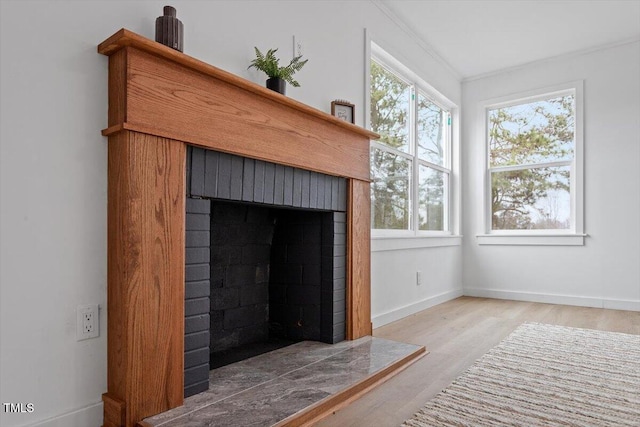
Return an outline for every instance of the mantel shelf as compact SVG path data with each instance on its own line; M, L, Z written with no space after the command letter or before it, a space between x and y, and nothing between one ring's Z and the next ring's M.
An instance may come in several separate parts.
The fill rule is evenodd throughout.
M324 112L247 80L236 75L204 62L123 28L102 43L98 45L98 53L109 56L125 47L131 46L174 62L186 67L218 79L253 93L333 124L371 139L379 139L379 135L366 129L350 123Z

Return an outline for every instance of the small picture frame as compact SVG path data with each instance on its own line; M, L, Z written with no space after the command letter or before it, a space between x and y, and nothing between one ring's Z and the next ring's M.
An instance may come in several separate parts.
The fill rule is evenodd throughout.
M331 114L336 117L342 120L346 121L350 123L355 124L355 106L347 101L341 100L335 100L331 102Z

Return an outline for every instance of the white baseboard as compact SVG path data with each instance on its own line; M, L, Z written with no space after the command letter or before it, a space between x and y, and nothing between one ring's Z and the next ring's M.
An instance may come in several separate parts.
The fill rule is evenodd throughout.
M393 310L373 317L372 319L373 327L376 328L388 324L426 309L445 302L459 297L463 295L462 289L458 289L440 294L403 307L398 308Z
M31 424L27 427L101 427L103 423L103 403L101 402L61 415Z
M635 311L640 311L640 300L625 300L603 299L603 308L610 309L618 310Z
M640 311L640 300L621 300L597 298L563 295L508 291L501 290L474 288L464 288L464 296L502 299L566 305L601 308L621 310Z

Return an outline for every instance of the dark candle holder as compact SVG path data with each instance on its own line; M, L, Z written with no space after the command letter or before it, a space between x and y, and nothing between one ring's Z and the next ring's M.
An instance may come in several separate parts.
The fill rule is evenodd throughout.
M181 52L183 51L183 24L180 20L176 18L176 9L171 6L164 6L163 10L164 14L156 19L156 32L155 39L156 41Z

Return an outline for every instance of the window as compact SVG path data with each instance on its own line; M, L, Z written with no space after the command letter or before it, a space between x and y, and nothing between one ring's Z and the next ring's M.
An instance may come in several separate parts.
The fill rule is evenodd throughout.
M452 110L436 99L434 91L377 47L372 56L370 68L370 119L371 129L382 137L371 144L371 161L372 229L377 230L385 230L392 235L450 234L451 140Z
M570 88L485 105L488 167L487 197L488 213L487 228L490 234L505 236L550 235L575 235L582 232L581 163L581 99L581 85L570 85Z

